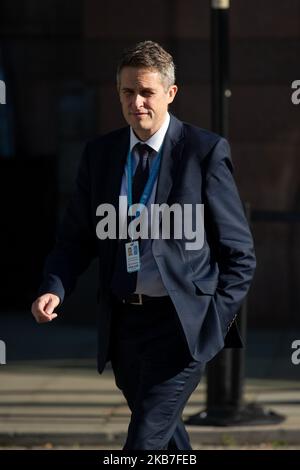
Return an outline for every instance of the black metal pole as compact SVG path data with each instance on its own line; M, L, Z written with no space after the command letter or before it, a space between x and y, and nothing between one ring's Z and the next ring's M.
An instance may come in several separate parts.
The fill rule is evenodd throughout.
M229 87L229 0L212 0L211 5L211 74L212 88L211 97L212 101L211 105L212 113L212 130L224 137L228 137L228 124L229 120L228 116L229 100L231 93Z
M198 416L191 417L194 421L198 419L200 424L213 424L220 425L228 422L242 407L244 365L244 357L241 350L224 349L207 365L207 397L206 410ZM212 84L211 97L212 121L212 130L226 138L228 137L229 119L229 99L231 95L229 84L229 72L230 68L229 61L229 0L212 0L211 5L211 80ZM239 320L240 328L245 321L246 302L240 312Z
M230 92L229 89L229 0L224 0L220 1L212 0L211 5L211 71L212 89L211 93L212 125L212 130L226 138L228 137L228 113ZM232 394L232 383L233 379L232 362L232 355L233 351L230 349L224 349L208 364L207 371L207 412L209 416L216 419L226 413L228 408L232 408L234 406Z
M207 370L207 395L206 410L192 416L186 420L186 424L197 425L208 425L227 426L233 424L242 424L254 422L263 424L283 421L284 417L271 413L267 413L261 408L250 404L246 406L243 402L243 389L245 362L245 354L244 349L223 349L215 358L208 363ZM231 93L229 86L229 10L230 4L229 0L211 0L211 45L212 113L212 130L226 138L228 137L229 109L229 100ZM246 342L246 316L247 302L246 299L240 309L237 322L243 342ZM249 208L245 208L248 220L250 220Z

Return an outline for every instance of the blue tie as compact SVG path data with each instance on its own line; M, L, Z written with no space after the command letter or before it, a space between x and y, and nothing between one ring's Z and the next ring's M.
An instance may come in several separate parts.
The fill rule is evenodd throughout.
M119 241L116 255L115 266L111 286L111 288L114 294L121 299L125 298L130 294L134 292L136 288L137 276L137 272L127 273L125 245L130 239L121 239ZM134 175L132 189L132 203L134 204L139 202L145 186L149 177L149 154L151 149L147 144L137 143L135 148L139 156L139 161ZM129 216L127 221L129 226L131 219Z
M148 159L150 147L146 144L137 143L135 147L137 151L139 156L139 160L137 168L134 175L133 184L132 194L133 204L138 203L140 199L146 184L149 177L149 157Z

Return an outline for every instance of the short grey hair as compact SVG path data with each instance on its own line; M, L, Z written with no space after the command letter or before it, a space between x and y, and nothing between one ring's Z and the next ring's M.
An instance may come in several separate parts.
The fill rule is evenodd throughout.
M140 42L133 47L124 51L117 68L117 87L120 88L120 76L121 72L124 67L132 67L154 69L161 73L163 84L166 89L175 84L175 67L173 57L157 43L149 40Z

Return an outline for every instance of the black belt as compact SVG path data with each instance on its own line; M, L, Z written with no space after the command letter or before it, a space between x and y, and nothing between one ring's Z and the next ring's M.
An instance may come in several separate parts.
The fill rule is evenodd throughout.
M139 305L143 305L149 302L158 301L158 300L162 301L164 299L168 298L168 296L155 297L142 294L130 294L129 296L123 299L122 298L122 303L125 304Z

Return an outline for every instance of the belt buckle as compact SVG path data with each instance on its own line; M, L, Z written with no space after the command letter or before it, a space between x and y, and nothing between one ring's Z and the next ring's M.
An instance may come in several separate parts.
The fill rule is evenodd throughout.
M142 294L136 294L138 297L138 301L136 302L129 302L133 305L143 305L142 296Z

